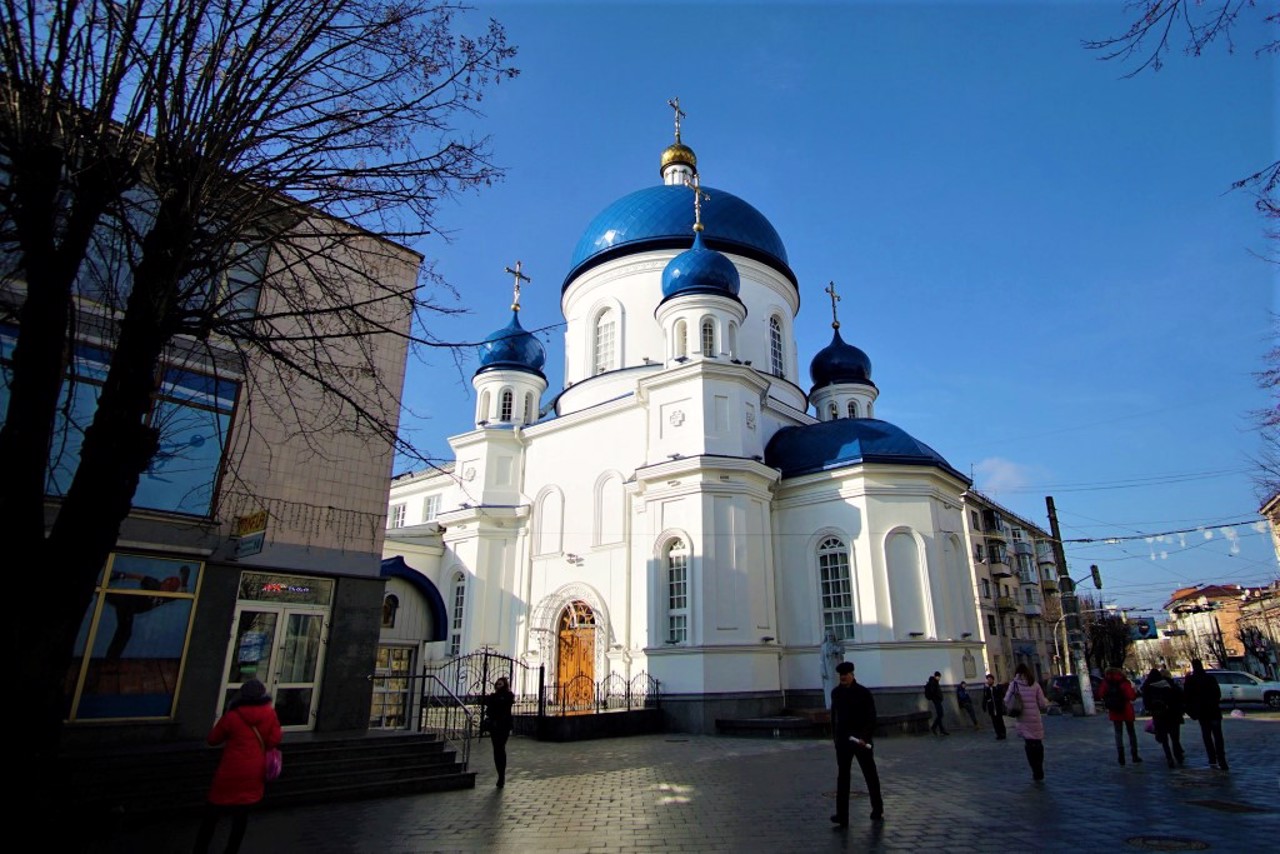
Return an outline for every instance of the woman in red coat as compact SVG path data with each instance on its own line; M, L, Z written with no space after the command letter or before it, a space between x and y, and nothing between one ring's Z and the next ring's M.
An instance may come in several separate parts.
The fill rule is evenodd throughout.
M222 754L207 797L207 804L194 849L199 854L207 852L219 817L229 814L232 819L231 833L225 851L229 854L238 852L246 831L249 809L263 799L265 784L265 754L268 749L278 747L282 739L281 727L264 684L254 678L243 684L237 697L210 731L207 741L212 746L223 745Z
M1104 673L1104 679L1097 696L1107 709L1109 718L1113 726L1119 765L1125 765L1124 739L1122 726L1127 729L1133 764L1140 764L1142 760L1138 753L1133 702L1137 696L1136 690L1120 668L1116 667L1108 667Z

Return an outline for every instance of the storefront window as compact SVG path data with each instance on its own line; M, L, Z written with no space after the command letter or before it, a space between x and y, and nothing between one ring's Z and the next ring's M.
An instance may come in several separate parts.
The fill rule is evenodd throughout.
M129 554L113 554L109 560L79 633L65 684L67 701L66 716L69 720L171 717L188 641L203 563Z

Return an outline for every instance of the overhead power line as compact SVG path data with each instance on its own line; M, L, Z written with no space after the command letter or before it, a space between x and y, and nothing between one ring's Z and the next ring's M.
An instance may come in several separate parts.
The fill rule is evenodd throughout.
M1216 529L1252 526L1258 524L1260 520L1256 518L1247 520L1199 526L1168 531L1141 533L1130 535L1081 538L1063 539L1062 543L1116 543L1125 541L1148 540L1160 537L1182 534L1210 531Z

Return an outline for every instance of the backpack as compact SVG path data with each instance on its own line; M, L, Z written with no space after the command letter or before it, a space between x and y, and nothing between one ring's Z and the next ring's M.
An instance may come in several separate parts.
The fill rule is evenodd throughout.
M1118 713L1124 713L1126 709L1127 699L1119 682L1108 682L1106 692L1104 698L1104 704L1108 711Z

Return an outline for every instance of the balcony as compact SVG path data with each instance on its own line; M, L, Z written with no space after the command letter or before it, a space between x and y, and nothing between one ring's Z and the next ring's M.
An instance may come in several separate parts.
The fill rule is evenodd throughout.
M1057 580L1046 576L1041 580L1041 585L1044 592L1051 594L1056 594L1058 590Z
M1033 617L1039 617L1042 613L1042 607L1041 603L1037 601L1026 603L1024 603L1022 610L1025 615Z
M1014 555L1024 555L1030 557L1033 553L1033 546L1029 541L1023 540L1015 540L1012 544L1012 550Z
M1017 601L1012 597L1002 596L997 598L996 602L998 611L1002 613L1010 613L1018 611Z
M1043 566L1052 566L1056 567L1056 558L1053 547L1053 542L1042 540L1036 542L1035 547L1036 559L1037 563Z
M988 555L988 565L990 573L994 579L998 579L1012 577L1012 571L1006 559L1002 556L993 555Z

